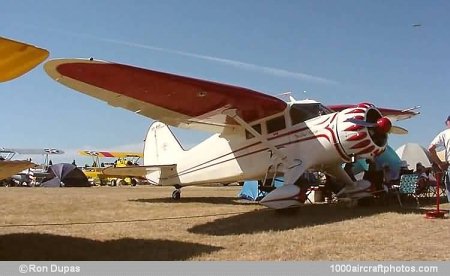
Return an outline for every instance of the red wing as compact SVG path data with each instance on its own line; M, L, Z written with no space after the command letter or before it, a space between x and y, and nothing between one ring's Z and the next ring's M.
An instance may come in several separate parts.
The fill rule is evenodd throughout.
M420 113L413 110L403 110L384 108L376 107L382 114L382 115L390 118L391 120L396 121L408 119L419 114ZM334 111L339 112L343 110L349 108L354 107L357 105L344 104L342 105L332 105L326 106L329 108Z
M221 132L226 127L238 125L227 117L221 112L230 108L237 109L238 113L245 121L250 122L282 112L288 106L285 102L277 98L244 88L202 80L115 63L77 59L60 59L48 61L45 65L45 69L52 78L65 85L81 92L107 102L112 105L122 107L153 119L161 121L170 125L188 128L193 128Z

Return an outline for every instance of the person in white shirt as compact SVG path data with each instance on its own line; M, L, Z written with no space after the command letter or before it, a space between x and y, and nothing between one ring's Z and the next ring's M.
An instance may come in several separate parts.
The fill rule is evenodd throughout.
M446 192L447 194L448 202L450 202L450 184L449 173L450 151L450 115L445 122L447 128L441 132L433 139L428 148L432 159L439 167L443 171L445 175ZM438 158L436 151L437 148L443 148L444 152L445 160L443 161Z

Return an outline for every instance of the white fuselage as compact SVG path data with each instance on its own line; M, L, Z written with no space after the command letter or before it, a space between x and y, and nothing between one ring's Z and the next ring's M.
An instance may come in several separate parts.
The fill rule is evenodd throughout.
M231 182L252 179L263 179L269 167L273 165L274 167L280 162L280 158L262 142L256 138L246 140L241 133L233 136L223 136L216 134L184 153L177 162L177 174L159 182L163 185L174 185L179 184L180 186L221 182ZM293 127L262 136L282 152L288 155L307 163L309 167L318 164L327 164L342 161L342 158L338 152L339 145L336 140L335 130L335 119L332 123L332 117L336 117L336 113L317 117Z
M278 174L288 174L289 184L293 184L304 171L311 168L320 169L335 168L344 162L350 162L353 158L371 158L383 151L386 144L384 139L373 139L374 135L366 128L353 123L348 119L373 120L381 116L378 111L370 106L362 106L351 108L338 112L304 116L305 120L298 120L304 115L296 115L294 107L298 110L307 110L307 105L294 105L282 113L251 124L253 129L257 129L260 134L256 137L243 128L239 128L229 134L216 134L189 150L177 149L178 143L169 141L174 140L166 126L160 123L151 126L146 141L146 148L144 152L144 165L176 165L176 170L162 173L158 172L152 172L147 175L148 179L160 185L168 185L181 186L236 182L247 180L263 180L268 172L272 173L272 177ZM298 168L298 174L292 172Z

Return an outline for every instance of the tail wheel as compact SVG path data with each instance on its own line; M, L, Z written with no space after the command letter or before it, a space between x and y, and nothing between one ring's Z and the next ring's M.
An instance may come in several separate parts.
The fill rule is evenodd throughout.
M181 191L178 189L176 189L172 194L172 199L177 200L179 200L181 197Z

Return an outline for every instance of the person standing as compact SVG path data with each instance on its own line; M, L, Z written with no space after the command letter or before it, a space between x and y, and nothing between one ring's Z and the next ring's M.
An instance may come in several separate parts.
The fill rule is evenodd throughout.
M447 128L441 132L433 139L428 148L432 161L436 163L443 172L445 176L446 194L447 194L448 202L450 202L450 184L449 173L450 151L450 115L445 122ZM436 152L436 148L444 148L444 153L445 161L440 160Z

